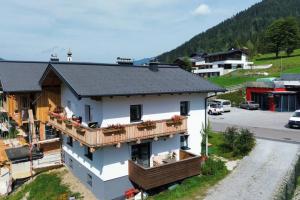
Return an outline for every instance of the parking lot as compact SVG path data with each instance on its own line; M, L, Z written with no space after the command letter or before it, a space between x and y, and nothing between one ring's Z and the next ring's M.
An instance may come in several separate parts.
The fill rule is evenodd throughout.
M209 115L209 118L212 123L217 122L235 125L241 126L260 127L264 128L281 130L290 131L290 130L294 131L298 131L300 130L286 128L286 124L288 123L289 118L292 113L285 113L275 112L256 110L246 110L238 108L232 108L231 112L225 113L221 115Z
M271 139L276 140L293 142L300 143L300 129L293 129L287 128L287 124L290 117L292 113L286 113L274 112L257 110L251 111L253 110L246 110L238 108L232 108L231 112L220 115L209 115L209 120L214 131L224 131L227 127L234 126L242 128L248 128L254 133L256 137L266 139Z

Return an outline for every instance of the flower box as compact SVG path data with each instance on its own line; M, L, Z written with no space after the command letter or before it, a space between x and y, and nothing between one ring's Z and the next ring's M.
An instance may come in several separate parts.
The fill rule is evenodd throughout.
M122 125L116 124L118 125L111 125L106 128L103 129L103 133L106 134L120 134L125 132L125 127Z
M65 126L70 129L71 129L73 125L72 121L71 121L67 119L65 121L64 119Z
M76 127L76 132L82 135L85 134L86 130L84 127L78 126L80 127Z
M183 118L182 116L176 115L174 116L170 119L166 121L167 126L178 126L182 124Z
M156 128L156 123L152 121L148 120L150 121L145 121L137 125L137 128L140 130L151 130Z

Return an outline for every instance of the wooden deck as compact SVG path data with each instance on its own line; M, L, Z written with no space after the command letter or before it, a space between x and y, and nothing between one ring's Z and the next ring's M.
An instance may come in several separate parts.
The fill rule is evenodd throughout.
M122 143L131 142L138 142L141 140L168 136L171 137L176 134L185 133L187 132L187 118L183 118L182 122L181 124L171 125L168 123L170 119L163 120L153 121L156 126L152 128L148 129L141 129L138 124L132 124L124 125L124 130L119 132L108 132L106 128L94 128L80 127L81 130L74 126L68 126L64 121L57 118L51 118L50 116L48 123L56 129L78 141L82 144L87 146L93 148L112 145L116 145L120 146Z
M201 161L199 156L194 155L185 151L180 151L180 160L176 162L153 167L151 168L145 168L141 166L130 160L128 165L129 171L129 179L137 185L144 190L152 189L160 186L178 181L193 176L200 174Z

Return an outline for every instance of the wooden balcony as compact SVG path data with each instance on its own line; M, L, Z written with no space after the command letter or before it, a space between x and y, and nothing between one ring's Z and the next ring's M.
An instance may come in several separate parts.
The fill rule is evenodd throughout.
M65 123L65 121L55 117L49 117L48 124L52 125L55 129L59 130L64 133L83 144L89 147L94 148L105 146L114 145L120 146L122 143L131 142L140 142L141 140L168 136L171 137L176 134L183 133L187 133L187 118L182 118L182 122L178 124L174 124L170 123L170 119L154 121L155 126L150 128L141 128L140 124L132 124L124 125L122 131L110 131L105 128L90 128L81 126L79 127Z
M180 150L180 157L179 161L149 168L145 168L141 166L130 160L128 164L129 170L129 179L137 185L144 190L152 189L160 186L178 181L193 176L200 174L201 161L199 156Z

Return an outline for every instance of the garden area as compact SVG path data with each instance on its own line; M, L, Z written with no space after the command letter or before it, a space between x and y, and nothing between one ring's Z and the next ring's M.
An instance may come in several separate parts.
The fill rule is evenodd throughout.
M253 135L249 130L245 129L236 129L235 127L231 127L226 130L224 134L212 132L209 127L204 133L208 134L209 148L209 156L200 169L201 173L199 176L195 176L187 179L182 182L172 189L164 191L156 195L149 197L149 199L154 200L193 199L203 199L209 189L215 185L229 174L229 171L225 165L225 162L220 159L221 157L230 160L234 160L241 159L248 154L254 148L255 144L255 139ZM205 143L202 144L202 149L205 149Z
M14 192L8 196L6 197L0 198L0 200L55 200L66 200L70 198L68 197L74 197L77 199L83 199L80 193L71 191L68 185L62 183L61 177L64 175L65 171L53 171L48 173L46 172L41 174L37 176L31 181L30 181L19 188Z

